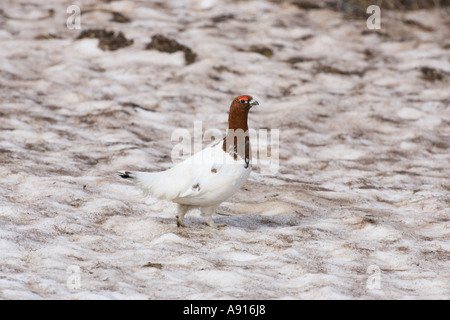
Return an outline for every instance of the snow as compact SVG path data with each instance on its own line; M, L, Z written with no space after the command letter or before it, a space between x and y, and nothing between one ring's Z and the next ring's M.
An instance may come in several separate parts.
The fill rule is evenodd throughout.
M21 2L6 0L0 6L0 299L433 299L450 299L450 152L450 111L448 29L448 9L413 11L406 16L434 29L431 33L403 23L405 13L393 12L383 17L381 34L366 31L365 20L345 20L340 13L329 10L304 10L276 1L197 1L152 3L140 1L84 1L82 6L105 9L83 12L81 29L96 28L120 31L135 44L115 51L100 50L96 39L76 39L81 30L66 29L66 1L58 0L44 7L36 0ZM187 228L176 228L175 205L145 197L138 187L117 177L117 169L158 171L171 167L172 133L179 128L193 134L195 121L202 121L202 131L226 128L228 107L234 95L252 94L261 104L250 111L249 122L251 129L280 129L278 171L264 170L269 158L255 165L249 180L237 194L220 206L214 220L227 226L216 231L205 225L197 210L187 214L185 221ZM196 62L186 66L183 52L167 53L144 49L153 34L161 33L191 48L198 56ZM420 67L435 68L443 77L432 81L423 78ZM131 18L131 23L112 22L109 10L117 10ZM379 270L380 288L370 288L367 284L372 268ZM250 51L252 45L269 47L273 52L272 58ZM80 288L67 286L73 270L79 270ZM50 32L55 39L35 39Z

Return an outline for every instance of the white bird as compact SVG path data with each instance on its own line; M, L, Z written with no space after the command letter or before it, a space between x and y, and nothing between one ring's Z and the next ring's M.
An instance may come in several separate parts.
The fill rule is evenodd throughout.
M184 226L183 220L187 211L192 208L199 207L207 225L218 228L212 219L212 215L220 204L236 193L247 180L251 171L251 152L247 120L249 111L252 106L260 104L252 96L244 95L235 98L232 102L230 108L227 133L223 140L216 142L171 168L165 171L155 172L119 171L120 176L125 179L130 179L140 185L147 194L157 198L171 201L178 204L177 227Z

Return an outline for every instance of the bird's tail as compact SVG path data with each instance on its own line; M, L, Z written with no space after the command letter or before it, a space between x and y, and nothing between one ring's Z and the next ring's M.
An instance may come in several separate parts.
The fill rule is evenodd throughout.
M119 176L124 179L130 180L134 182L140 186L143 190L145 194L146 195L150 195L155 194L156 198L160 196L154 191L156 191L154 187L156 182L155 179L155 173L135 171L131 171L121 170L122 171L118 171Z
M148 172L132 171L122 170L117 172L121 178L133 181L141 187L144 191L146 195L150 195L157 198L164 199L172 199L176 197L178 193L178 189L173 187L173 183L168 183L168 181L174 181L173 177L167 174L167 171L157 172Z
M135 173L136 172L130 171L124 171L120 170L122 171L118 171L120 177L124 179L136 179L137 177Z

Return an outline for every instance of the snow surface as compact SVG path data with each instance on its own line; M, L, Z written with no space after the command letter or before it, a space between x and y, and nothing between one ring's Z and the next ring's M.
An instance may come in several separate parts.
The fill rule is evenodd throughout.
M410 299L450 299L450 160L449 9L407 12L382 12L382 30L368 31L364 20L350 21L332 10L302 10L284 1L82 1L81 9L95 8L82 13L82 29L99 28L123 32L135 44L115 51L101 51L96 39L75 40L81 31L66 28L68 1L56 0L44 5L39 0L20 1L2 0L0 10L0 299ZM203 120L203 130L226 127L228 107L234 95L253 94L261 104L249 113L250 128L280 129L279 171L271 175L263 174L261 167L255 166L249 180L239 193L220 206L214 221L228 225L217 231L205 225L197 210L185 216L188 228L177 228L174 205L144 197L140 189L115 175L118 169L159 171L171 167L172 132L182 127L192 132L194 121ZM197 55L196 63L185 65L183 52L167 53L144 49L153 34L164 34L191 48ZM420 67L437 68L444 76L440 81L424 80ZM111 10L119 11L131 18L131 23L111 22ZM274 52L272 58L251 51L251 46L266 46ZM433 31L402 22L406 19L418 21ZM67 284L74 275L79 276L78 287ZM50 40L38 37L51 34Z

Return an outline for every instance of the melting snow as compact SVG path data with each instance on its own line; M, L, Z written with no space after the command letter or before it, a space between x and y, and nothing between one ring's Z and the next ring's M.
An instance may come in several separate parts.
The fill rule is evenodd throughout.
M22 2L3 0L0 8L0 298L6 299L167 299L243 298L250 299L330 298L359 299L450 298L450 164L449 49L448 9L385 14L380 31L367 32L365 21L347 21L341 14L327 10L305 10L275 1L188 1L184 2L84 1L82 9L99 8L82 12L82 29L99 28L123 32L133 45L113 51L100 50L96 39L75 40L81 31L66 29L66 1L59 0L43 7L37 0ZM115 175L119 169L160 171L171 166L172 132L180 127L192 131L195 121L204 120L203 129L225 128L230 100L241 93L257 96L261 105L250 112L250 128L280 129L279 171L267 176L257 165L242 190L220 207L214 221L228 225L218 231L205 226L197 210L185 216L188 228L176 228L176 208L171 204L146 198L138 188ZM177 40L197 53L197 62L186 66L183 52L170 53L144 50L153 35L158 33ZM431 27L431 32L403 23L405 14ZM110 10L119 10L131 19L130 23L112 22ZM265 46L273 52L271 58L254 51L251 46Z

